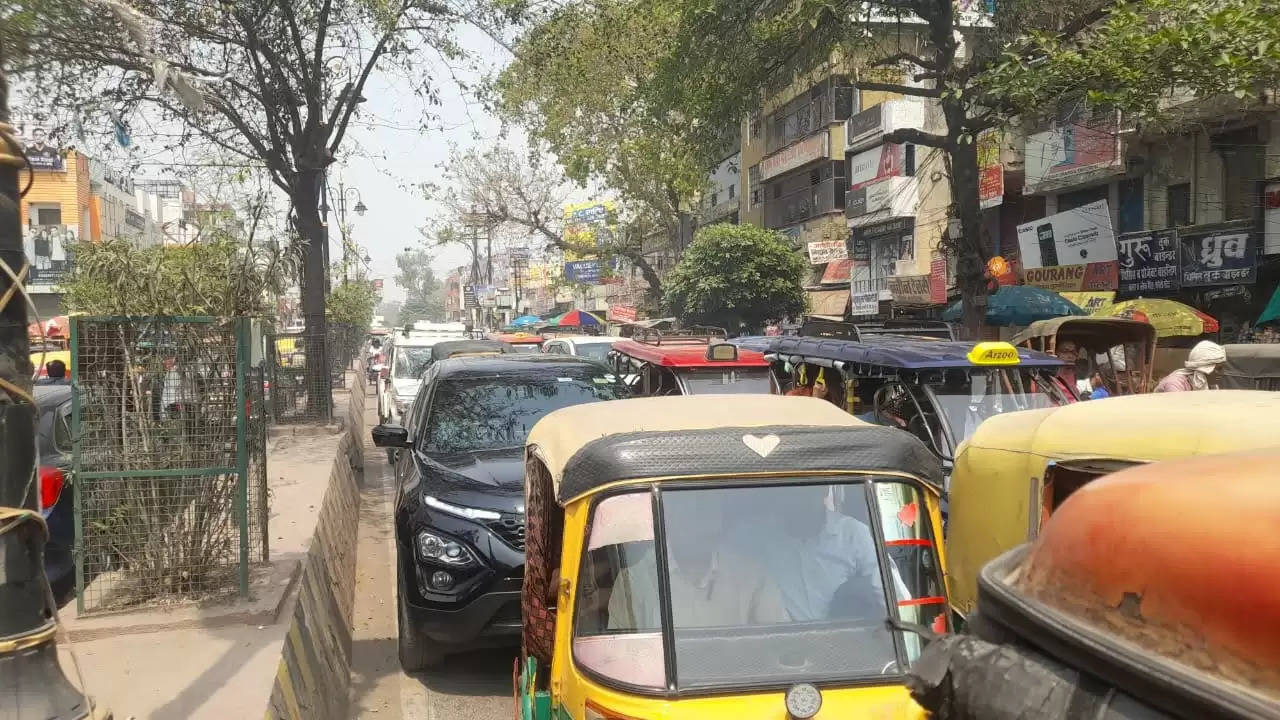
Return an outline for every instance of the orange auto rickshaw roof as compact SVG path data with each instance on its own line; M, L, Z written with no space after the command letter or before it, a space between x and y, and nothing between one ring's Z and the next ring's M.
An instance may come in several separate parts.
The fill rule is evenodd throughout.
M1166 662L1268 695L1280 707L1280 529L1280 449L1218 455L1209 455L1137 466L1097 480L1074 492L1053 514L1008 580L1016 591L1106 636L1139 648Z

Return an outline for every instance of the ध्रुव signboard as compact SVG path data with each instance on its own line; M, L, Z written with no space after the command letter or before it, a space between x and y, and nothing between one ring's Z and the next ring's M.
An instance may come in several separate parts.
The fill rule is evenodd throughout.
M1257 279L1257 247L1253 229L1248 227L1210 230L1178 233L1181 250L1181 283L1183 287L1243 284L1254 284Z
M848 254L847 246L845 240L828 240L824 241L817 241L808 243L807 248L811 264L817 265L847 258Z
M1118 290L1123 293L1150 294L1174 293L1179 289L1180 281L1178 234L1175 229L1121 234L1118 238Z
M1109 208L1104 199L1018 226L1017 231L1022 267L1027 268L1079 265L1117 260L1117 252Z

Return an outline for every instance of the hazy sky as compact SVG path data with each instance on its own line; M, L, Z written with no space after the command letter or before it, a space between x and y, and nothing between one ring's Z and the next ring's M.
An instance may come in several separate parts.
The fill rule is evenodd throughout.
M419 230L441 208L425 200L417 189L419 182L440 180L440 166L448 157L451 146L485 148L500 140L501 124L472 98L465 95L448 75L441 77L441 106L431 107L430 131L419 130L424 103L390 78L374 74L366 86L361 125L350 130L343 144L350 157L331 168L330 181L336 207L339 180L357 189L369 211L361 218L351 214L356 194L348 192L348 217L352 224L352 239L366 248L371 258L372 276L386 279L385 299L403 299L401 290L393 287L396 255L421 240ZM467 27L459 31L460 44L476 54L482 66L481 72L497 70L509 60L509 54L480 31ZM438 276L468 261L464 248L437 249L433 266ZM523 144L523 134L513 129L513 139L501 140ZM465 84L477 80L476 74L458 76ZM342 247L336 241L331 250L335 260Z

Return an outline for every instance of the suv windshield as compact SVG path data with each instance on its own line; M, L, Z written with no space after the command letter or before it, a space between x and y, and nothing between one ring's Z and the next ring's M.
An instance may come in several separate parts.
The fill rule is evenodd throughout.
M431 453L453 453L522 446L529 431L540 418L553 410L577 404L623 398L627 391L612 374L592 368L564 368L559 375L510 375L499 377L448 379L438 383L434 392L429 416L424 451Z
M797 485L766 485L661 490L661 533L655 533L654 512L648 492L609 497L596 505L579 585L574 650L579 662L607 677L635 685L664 687L663 644L674 643L677 688L686 689L871 678L902 673L921 651L918 636L890 631L885 620L892 614L905 621L945 628L945 596L921 489L901 480ZM665 568L655 554L655 537L665 537ZM669 605L673 626L663 629L664 602ZM609 648L625 648L625 664ZM662 575L670 595L663 595Z
M396 357L393 377L418 379L432 360L432 348L428 346L409 347L397 347L395 353Z
M681 371L679 377L686 389L686 394L694 395L701 394L767 394L772 391L769 370L765 368L732 368Z

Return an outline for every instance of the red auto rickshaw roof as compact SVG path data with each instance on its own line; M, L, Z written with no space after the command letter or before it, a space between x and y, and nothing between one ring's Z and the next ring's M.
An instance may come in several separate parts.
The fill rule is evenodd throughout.
M541 344L545 339L539 335L522 333L490 333L487 339L499 340L511 344Z
M769 367L770 363L762 353L742 348L737 349L737 360L727 361L712 361L707 359L709 344L705 342L674 342L670 344L663 344L640 342L630 339L623 339L613 344L613 350L645 362L666 367L681 368L765 367Z
M1157 462L1121 471L1081 487L1057 508L1009 580L1014 589L1110 637L1117 637L1167 661L1280 699L1280 532L1276 531L1280 510L1280 449Z

